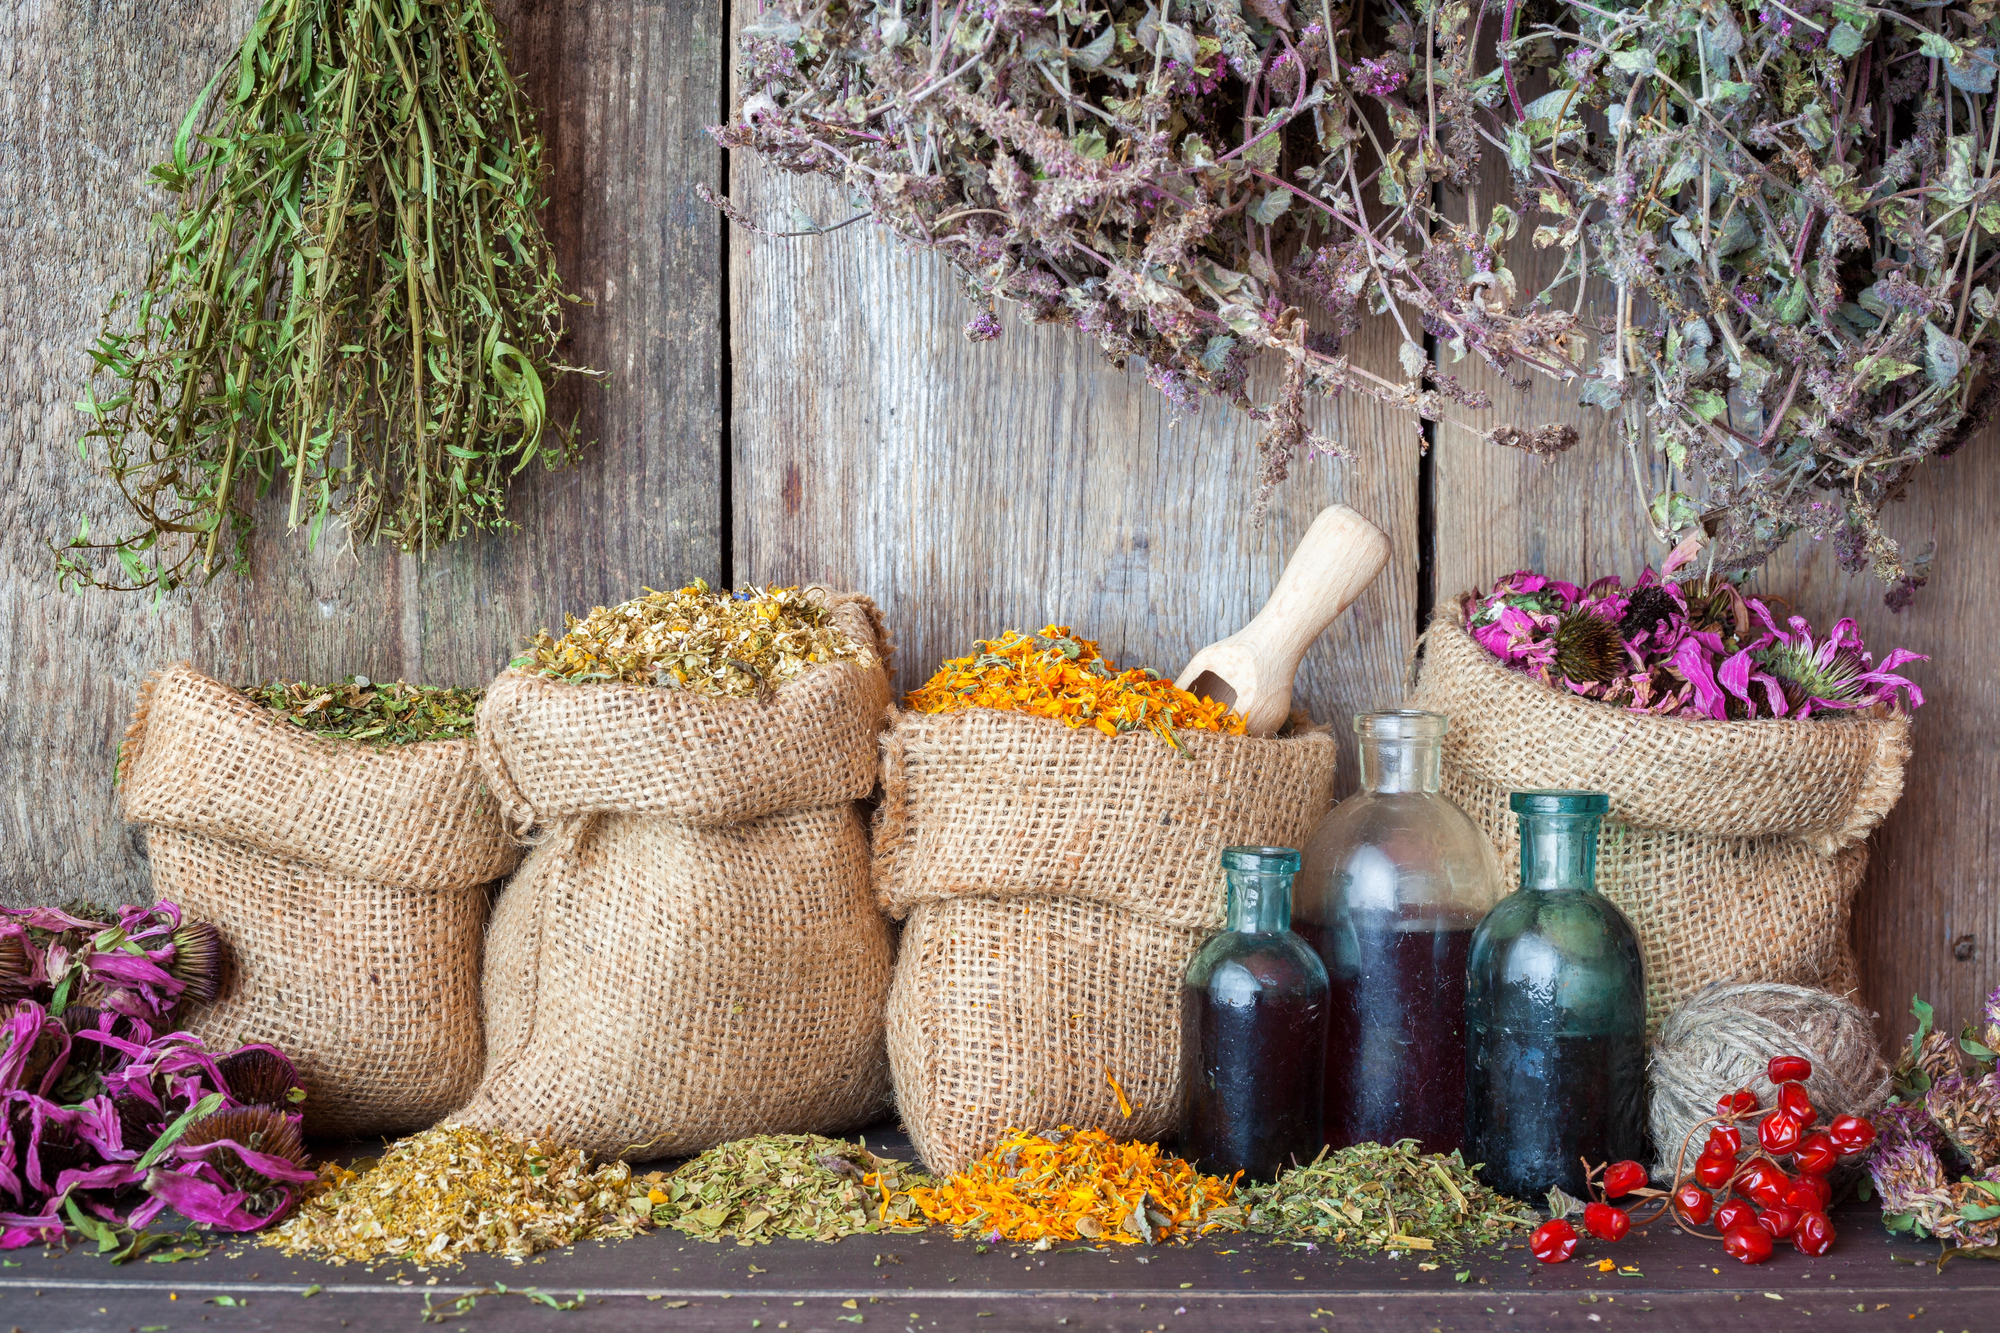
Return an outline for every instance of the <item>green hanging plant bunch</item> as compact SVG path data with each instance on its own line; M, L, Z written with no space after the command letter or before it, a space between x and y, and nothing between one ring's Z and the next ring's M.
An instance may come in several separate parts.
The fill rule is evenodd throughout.
M471 532L504 528L509 480L535 460L560 467L579 451L572 428L548 422L546 388L575 368L555 361L566 301L538 215L545 164L532 110L509 72L488 0L265 0L234 61L217 74L177 131L171 160L152 172L179 205L160 217L144 286L115 298L91 358L117 391L79 403L89 423L79 451L97 455L133 513L132 530L108 540L93 539L87 522L57 557L63 585L161 592L229 566L246 573L253 501L275 489L315 543L330 517L347 522L354 538L420 552Z

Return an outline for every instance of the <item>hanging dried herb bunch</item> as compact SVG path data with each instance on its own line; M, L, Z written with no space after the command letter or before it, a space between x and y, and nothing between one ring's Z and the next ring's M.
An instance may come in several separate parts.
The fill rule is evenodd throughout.
M1526 24L1501 49L1511 109L1504 142L1520 191L1553 220L1535 238L1576 251L1617 285L1617 308L1581 396L1617 412L1629 451L1648 438L1685 477L1706 479L1706 494L1669 490L1648 503L1663 540L1705 522L1722 544L1720 567L1751 568L1795 533L1834 539L1842 565L1891 583L1890 605L1901 606L1924 580L1928 555L1909 555L1881 530L1879 516L1925 462L1955 452L2000 407L2000 315L1994 273L2000 239L1995 78L2000 31L1993 0L1961 4L1659 0L1603 7L1570 0L1554 24ZM1553 90L1524 103L1518 81L1531 62L1553 74ZM1516 0L1507 0L1502 29L1517 26Z
M1433 204L1434 181L1471 189L1480 140L1473 113L1499 99L1498 70L1476 77L1464 18L1447 21L1419 65L1431 82L1414 106L1404 93L1425 21L1391 3L1386 55L1364 59L1355 49L1355 5L1312 0L1168 0L1099 6L1088 0L1002 0L971 6L926 0L890 5L765 0L742 39L743 104L717 136L727 147L758 150L786 169L839 179L863 210L904 240L944 255L982 306L965 330L976 341L1000 336L995 302L1016 302L1033 321L1071 325L1093 336L1116 363L1137 355L1174 409L1193 412L1202 392L1222 397L1270 424L1261 446L1266 492L1301 452L1351 453L1351 445L1313 433L1304 414L1307 395L1360 391L1435 420L1450 399L1481 408L1489 402L1431 364L1425 334L1522 382L1530 369L1568 379L1572 312L1527 300L1494 250L1519 224L1507 205L1443 214ZM1402 382L1382 378L1339 355L1340 339L1369 314L1393 316L1402 330ZM1278 398L1255 404L1248 393L1250 360L1263 351L1283 360ZM1546 453L1570 445L1575 434L1557 426L1530 434L1509 428L1505 441Z
M153 177L178 200L160 219L144 285L115 299L91 358L112 389L86 388L84 451L95 456L119 489L135 521L123 535L94 540L87 522L58 557L63 585L163 591L231 564L246 571L253 500L275 489L286 498L289 522L317 541L329 517L345 521L355 538L419 552L474 531L503 528L509 480L533 461L560 466L578 450L570 428L548 421L546 387L571 368L556 361L564 300L541 223L543 148L530 108L506 67L500 33L486 0L265 0L234 60L202 92Z

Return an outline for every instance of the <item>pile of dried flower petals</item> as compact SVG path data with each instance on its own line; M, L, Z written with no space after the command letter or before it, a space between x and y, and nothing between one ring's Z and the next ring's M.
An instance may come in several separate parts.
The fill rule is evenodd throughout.
M986 1235L995 1240L1034 1243L1079 1240L1153 1244L1221 1230L1241 1231L1245 1212L1235 1201L1236 1181L1200 1174L1192 1164L1163 1153L1157 1144L1114 1140L1100 1130L1075 1130L1065 1125L1051 1136L1010 1129L988 1154L934 1188L913 1188L911 1196L929 1220L952 1225L960 1235Z
M1246 727L1242 716L1223 705L1180 689L1147 667L1120 671L1100 655L1096 643L1074 636L1069 627L1052 625L1031 637L1010 630L994 641L975 641L980 653L946 661L924 685L908 694L905 706L922 713L943 713L971 707L1018 711L1059 720L1074 729L1089 725L1109 736L1144 728L1172 741L1172 728L1207 730L1240 736Z
M565 617L566 632L558 638L543 629L511 665L570 682L616 682L658 686L720 696L750 697L765 694L823 662L850 659L865 668L875 665L875 653L833 625L823 590L772 587L717 593L699 579L673 593L652 591L611 608L597 607L586 618Z
M258 1240L294 1257L309 1256L339 1264L391 1259L420 1267L459 1263L467 1252L493 1253L521 1259L540 1251L589 1239L626 1239L653 1226L648 1181L635 1180L628 1165L616 1162L593 1169L582 1151L449 1123L398 1141L377 1162L361 1158L352 1169L329 1162L321 1169L321 1184L290 1219Z

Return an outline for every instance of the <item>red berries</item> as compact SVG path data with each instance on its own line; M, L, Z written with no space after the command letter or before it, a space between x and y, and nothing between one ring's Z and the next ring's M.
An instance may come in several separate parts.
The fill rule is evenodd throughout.
M1788 1155L1799 1143L1803 1134L1803 1127L1799 1120L1781 1110L1766 1115L1758 1124L1758 1137L1760 1145L1768 1152L1774 1155Z
M1579 1238L1574 1226L1568 1220L1558 1218L1542 1224L1531 1235L1529 1246L1535 1258L1546 1265L1567 1261L1576 1249Z
M1715 1210L1714 1223L1717 1229L1725 1233L1740 1227L1756 1225L1755 1210L1751 1204L1741 1198L1733 1198L1726 1201Z
M1793 1081L1779 1086L1776 1104L1779 1110L1796 1120L1803 1126L1810 1126L1817 1118L1817 1113L1804 1086Z
M1710 1193L1697 1184L1690 1183L1681 1186L1672 1196L1675 1209L1679 1216L1691 1225L1702 1225L1708 1222L1714 1209L1714 1200Z
M1747 1089L1740 1089L1717 1100L1717 1110L1719 1115L1732 1118L1750 1115L1761 1109L1761 1103L1756 1094Z
M1724 1231L1723 1239L1724 1253L1746 1264L1760 1263L1770 1258L1773 1251L1772 1236L1759 1225L1736 1225Z
M1702 1185L1710 1189L1717 1190L1726 1187L1737 1173L1737 1161L1734 1155L1713 1155L1706 1152L1697 1162L1694 1171L1695 1178Z
M1814 1177L1824 1176L1836 1165L1841 1154L1829 1134L1823 1131L1816 1131L1805 1136L1793 1152L1794 1163L1802 1173Z
M1741 1152L1743 1145L1741 1130L1733 1125L1719 1125L1712 1128L1703 1150L1703 1155L1727 1156L1732 1158Z
M1781 1203L1758 1212L1755 1221L1775 1239L1785 1239L1791 1235L1802 1215L1799 1209Z
M1626 1160L1611 1164L1605 1171L1602 1180L1603 1193L1608 1198L1618 1198L1646 1185L1648 1178L1647 1169L1637 1161Z
M1834 1118L1828 1128L1828 1135L1842 1156L1851 1156L1866 1150L1875 1140L1876 1130L1869 1120L1852 1115L1842 1115Z
M1831 1222L1823 1211L1814 1211L1803 1214L1792 1233L1792 1243L1800 1252L1814 1257L1826 1254L1832 1246L1835 1234Z
M1753 1159L1738 1172L1736 1179L1736 1191L1760 1206L1767 1207L1780 1203L1790 1181L1768 1158L1757 1157Z
M1767 1076L1774 1085L1789 1082L1802 1082L1810 1077L1812 1070L1811 1062L1803 1056L1790 1055L1773 1057L1767 1064Z
M1625 1210L1608 1204L1595 1202L1587 1205L1585 1211L1585 1227L1592 1235L1609 1242L1621 1240L1630 1231L1630 1216Z

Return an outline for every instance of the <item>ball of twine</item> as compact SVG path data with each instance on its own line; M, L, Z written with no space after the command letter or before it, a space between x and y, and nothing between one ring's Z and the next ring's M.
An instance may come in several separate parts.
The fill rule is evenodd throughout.
M1650 1051L1650 1118L1657 1162L1656 1178L1672 1179L1685 1144L1685 1167L1690 1170L1706 1136L1689 1136L1696 1125L1714 1115L1719 1098L1746 1087L1769 1107L1777 1093L1766 1072L1767 1062L1776 1055L1800 1055L1810 1059L1814 1071L1805 1084L1823 1125L1839 1114L1871 1116L1884 1105L1892 1089L1890 1071L1877 1044L1873 1015L1845 998L1816 989L1776 983L1712 984L1682 1003L1666 1018Z

